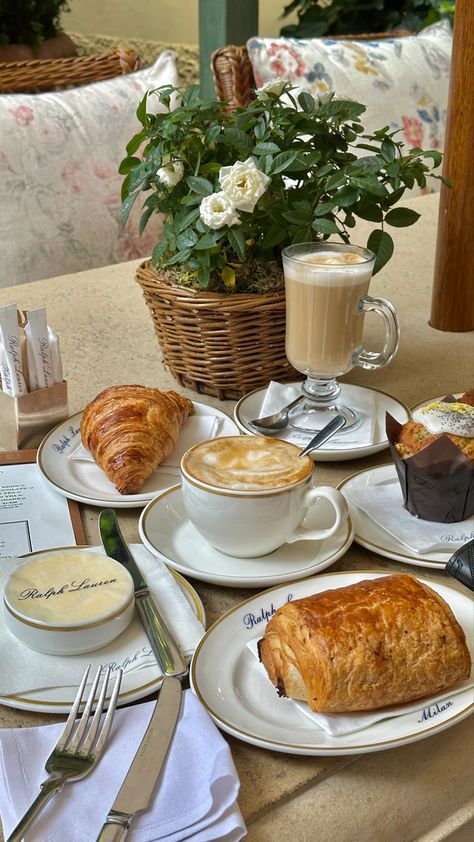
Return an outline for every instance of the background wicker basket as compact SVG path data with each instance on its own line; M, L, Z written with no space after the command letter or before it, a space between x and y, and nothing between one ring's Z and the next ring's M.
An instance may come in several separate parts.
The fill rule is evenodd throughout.
M151 314L165 364L182 386L223 399L238 399L253 389L265 386L272 380L284 381L300 379L301 375L290 366L285 353L285 292L266 294L240 294L228 295L195 290L169 283L161 278L148 260L137 269L136 280L140 285Z

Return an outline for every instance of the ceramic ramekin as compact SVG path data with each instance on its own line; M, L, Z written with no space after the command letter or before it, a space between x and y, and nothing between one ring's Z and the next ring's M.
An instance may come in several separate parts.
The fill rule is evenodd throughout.
M121 564L106 556L80 549L66 549L41 554L19 566L7 581L4 592L4 613L6 626L18 639L31 648L44 653L63 656L80 654L102 648L119 636L131 622L134 612L134 594L133 581L129 573Z

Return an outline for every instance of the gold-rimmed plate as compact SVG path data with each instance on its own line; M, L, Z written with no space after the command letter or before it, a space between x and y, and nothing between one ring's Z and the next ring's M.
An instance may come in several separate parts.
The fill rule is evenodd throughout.
M90 505L120 508L143 507L161 491L175 484L177 480L177 472L171 472L164 467L159 467L146 482L141 492L136 494L120 494L95 462L71 458L72 454L80 442L80 424L83 412L79 412L59 424L46 435L38 448L37 463L40 472L48 484L60 494L76 501ZM220 422L216 436L239 435L239 429L233 420L220 410L199 402L194 402L194 415L213 416Z
M410 417L409 409L402 402L380 390L341 382L341 400L350 406L357 405L357 396L363 393L371 392L374 400L374 420L373 439L372 443L364 445L344 444L333 445L331 440L311 454L314 461L338 461L365 457L379 452L388 447L388 442L385 430L385 416L387 411L401 423L405 423ZM234 418L240 430L245 433L254 435L258 434L250 423L251 419L259 418L266 392L266 388L259 388L252 391L239 400L234 409ZM295 382L284 385L302 388L300 382ZM294 443L300 444L300 437L295 433ZM338 439L343 439L341 434ZM287 427L284 433L288 433Z
M385 529L362 509L364 505L364 489L369 486L382 488L386 483L398 483L395 466L391 463L357 472L345 478L337 487L346 497L355 531L355 542L364 547L382 556L415 566L442 570L457 547L471 539L474 526L474 519L470 518L462 524L448 524L447 532L452 536L454 526L458 527L458 533L465 537L454 546L447 541L446 549L438 549L427 552L414 552L393 534ZM387 508L387 519L390 520L390 510ZM360 499L361 509L356 505Z
M287 602L329 589L349 585L364 579L380 577L387 574L371 571L322 573L316 577L276 587L252 597L236 606L215 622L200 642L192 659L190 677L192 688L220 729L243 741L269 750L300 755L321 755L332 756L367 753L400 746L426 738L446 729L466 718L474 708L472 687L450 696L448 690L444 704L432 708L421 700L418 710L397 716L376 722L363 730L337 737L329 735L298 710L291 700L279 698L263 667L248 648L249 640L262 636L267 621L278 607ZM418 577L444 598L453 611L464 630L468 641L472 639L474 628L474 596L425 577Z
M144 698L159 689L163 679L162 675L151 652L146 634L136 616L129 627L115 640L102 649L89 653L67 657L68 665L77 665L77 677L83 674L88 663L110 665L112 674L121 666L124 670L121 688L118 700L119 706ZM77 688L78 679L65 686L42 687L31 691L0 696L0 704L10 707L34 712L55 713L69 713ZM11 646L8 644L11 657L15 657L19 669L28 670L29 664L33 670L41 660L47 667L45 673L48 683L54 681L55 663L64 659L38 652L17 641L11 634ZM201 599L193 587L177 571L171 571L198 620L205 626L205 613ZM95 552L104 552L101 547L83 547ZM32 558L43 553L34 553L24 557ZM132 551L138 546L143 550L141 545L130 544ZM141 661L144 665L137 669L136 665ZM0 623L4 623L0 610Z

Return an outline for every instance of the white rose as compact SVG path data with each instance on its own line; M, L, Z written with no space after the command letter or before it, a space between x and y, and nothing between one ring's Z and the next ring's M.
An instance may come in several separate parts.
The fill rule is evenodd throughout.
M249 157L245 162L237 161L233 166L221 167L219 174L219 180L223 191L231 200L235 208L243 211L252 212L257 202L265 191L270 178L260 170L257 167L254 160Z
M272 93L279 97L283 93L285 86L289 84L289 80L278 77L267 82L256 90L257 98L261 99L269 98L267 96L268 93Z
M235 207L231 200L223 191L209 195L203 198L200 205L200 216L204 223L208 225L211 229L216 230L228 225L229 226L240 224L239 216L235 212Z
M158 169L156 174L159 181L167 187L174 187L182 180L184 173L184 164L179 160L174 161L170 161Z

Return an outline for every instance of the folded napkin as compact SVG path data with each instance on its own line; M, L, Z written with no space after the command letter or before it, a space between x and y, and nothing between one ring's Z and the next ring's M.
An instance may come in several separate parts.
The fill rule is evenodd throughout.
M124 670L122 690L126 691L137 684L134 675L140 669L140 684L145 684L159 677L162 673L153 654L147 637L138 619L134 618L131 624L116 640L99 650L74 656L56 656L37 652L21 642L8 630L0 618L0 696L26 693L45 688L56 687L77 687L80 678L89 662L93 665L92 676L99 664L111 666L113 672L122 666ZM204 629L176 580L165 565L140 544L131 544L131 551L155 598L165 621L176 639L184 655L190 657L204 633ZM0 600L7 579L17 566L25 563L26 559L2 558L0 562ZM103 547L89 547L96 552L105 554Z
M354 487L348 486L344 487L343 492L356 507L365 513L383 529L411 551L418 554L439 551L453 552L474 537L474 515L462 522L448 524L422 520L409 513L404 506L402 493L398 479L394 476L385 482L381 482L373 486Z
M194 415L187 418L184 423L175 448L168 458L161 463L158 470L175 475L179 474L181 458L188 449L194 445L200 442L216 436L219 430L222 419L215 415ZM95 462L89 451L80 442L77 447L70 453L69 458L82 461Z
M137 814L131 823L126 842L144 842L190 840L204 842L216 840L240 840L245 834L245 825L236 801L239 790L239 781L228 745L196 697L188 689L183 696L180 717L163 773L155 789L149 810ZM29 836L37 842L92 842L98 835L132 761L149 721L155 702L150 702L117 711L109 739L102 757L91 773L82 780L66 784L63 790L50 801L36 821ZM64 723L33 728L2 729L0 733L0 810L5 837L10 833L38 793L40 784L46 777L44 763L64 728Z
M335 435L326 443L321 446L319 450L341 450L372 445L374 441L375 423L375 406L374 393L367 389L362 389L357 392L356 401L349 400L348 405L359 413L361 420L360 424L352 429ZM278 411L297 397L302 394L301 386L289 385L271 381L267 388L259 414L260 418ZM290 425L278 434L278 438L300 445L307 444L313 433L304 433L291 427L291 415L290 418ZM344 386L342 386L342 400L344 400ZM301 408L301 404L296 410Z
M380 721L411 713L421 712L426 708L440 704L467 689L474 687L474 679L472 673L470 678L454 687L432 697L401 705L392 706L374 711L334 714L322 714L313 712L307 703L291 699L285 699L286 703L293 705L298 711L331 736L342 736L362 730ZM258 660L258 637L248 641L247 646ZM262 671L266 673L265 668L260 664Z

